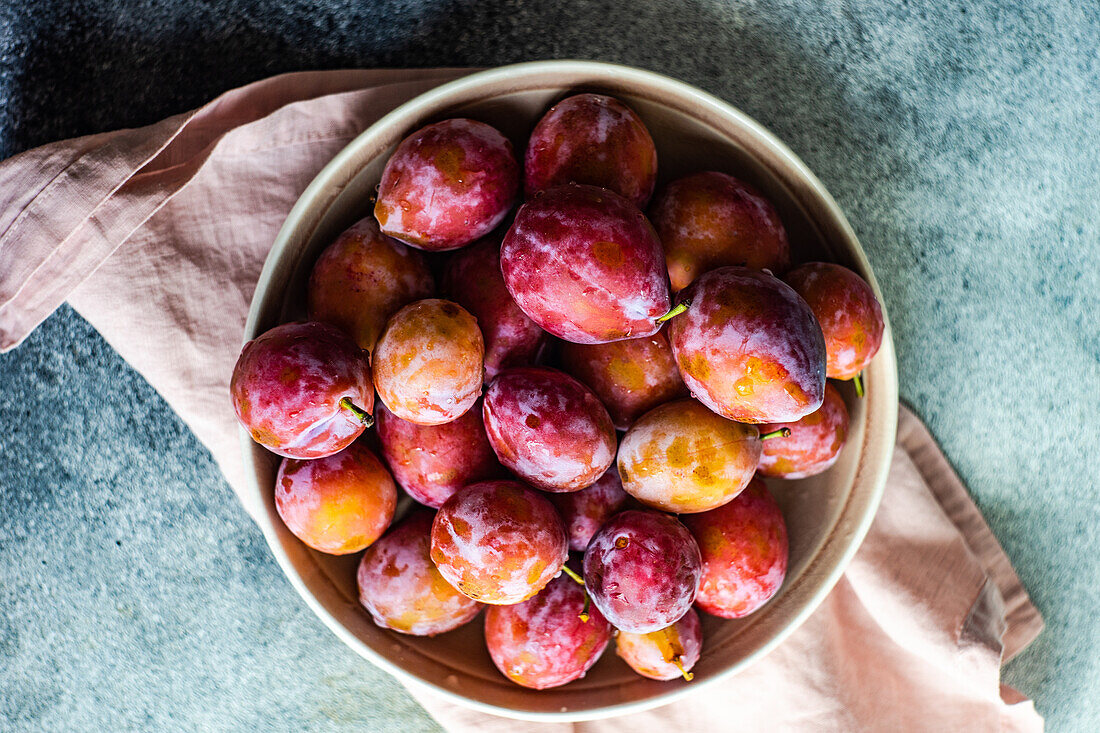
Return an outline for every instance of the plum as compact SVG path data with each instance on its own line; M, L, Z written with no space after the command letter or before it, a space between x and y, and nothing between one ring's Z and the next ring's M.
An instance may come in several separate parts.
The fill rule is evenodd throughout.
M496 129L484 123L468 119L456 118L429 125L416 131L402 141L387 162L383 172L374 213L383 233L415 247L433 251L451 250L466 245L488 234L502 221L515 202L519 185L519 168L510 142Z
M431 558L445 579L465 595L485 603L500 605L518 603L534 595L561 571L568 554L568 540L561 518L550 502L537 491L515 481L500 480L471 484L452 495L437 512L431 532Z
M562 516L569 538L570 550L583 552L596 532L608 519L625 506L628 496L623 488L614 464L592 485L580 491L550 494L549 498Z
M630 633L647 633L667 627L682 617L690 608L696 597L702 573L702 564L699 548L689 531L675 517L653 510L626 510L611 517L592 538L584 555L584 582L593 602L613 626Z
M392 413L402 419L422 425L438 425L456 419L472 407L479 397L483 384L483 339L475 318L459 305L443 299L426 299L405 306L389 320L377 344L373 357L375 383L380 399Z
M647 505L673 513L692 513L710 510L733 499L751 480L760 459L762 443L757 427L732 421L714 413L695 400L683 399L661 405L642 416L624 436L618 452L618 469L626 492Z
M702 633L700 620L694 609L690 609L685 615L669 627L644 634L636 634L620 630L616 635L616 653L637 673L648 678L661 681L671 680L681 676L689 682L693 677L690 671L699 659L702 646Z
M656 406L687 394L687 390L681 378L666 333L660 331L650 336L601 344L584 344L562 343L560 354L563 369L591 388L607 408L616 428L626 431L639 416Z
M331 325L314 322L299 322L276 326L245 345L232 373L230 391L237 418L256 442L280 456L303 459L321 458L339 452L348 446L373 423L374 392L369 364L365 354L352 339Z
M443 293L466 309L477 319L485 341L485 381L489 382L503 369L533 363L548 335L518 307L507 290L501 273L499 251L501 242L495 238L486 238L481 241L452 255L447 264L443 279Z
M485 480L504 477L505 473L487 439L480 410L475 402L474 407L451 422L435 426L419 425L399 418L381 404L377 412L377 429L384 457L398 483L417 501L436 509L457 490L468 484Z
M839 393L831 384L827 384L822 407L794 423L766 424L760 426L761 433L767 433L786 428L790 429L790 435L765 441L757 471L764 476L791 479L805 478L825 471L835 463L846 440L849 428L849 416L845 403Z
M540 119L530 136L524 162L525 186L528 197L555 186L570 183L588 184L612 190L640 208L649 200L655 185L657 166L657 153L649 131L635 112L619 101L609 96L586 93L565 98L553 107Z
M385 322L400 308L413 301L429 297L434 292L434 281L422 255L415 250L382 234L373 218L368 217L354 224L324 250L314 266L308 285L308 306L310 319L335 325L351 337L366 351L372 351Z
M518 476L536 487L553 492L575 491L592 485L614 461L616 442L615 430L607 411L590 389L563 372L547 367L520 367L505 371L496 378L486 391L483 408L484 423L490 444L502 464Z
M472 620L483 606L455 589L444 579L430 559L430 535L434 512L418 508L367 549L359 565L357 575L360 602L378 626L411 635L432 636L452 630Z
M522 310L543 329L563 339L578 343L600 343L652 335L661 328L658 319L669 311L670 299L664 257L657 235L642 213L627 200L608 190L592 186L571 184L547 190L522 206L504 238L500 256L501 268L508 291Z
M586 672L600 657L610 641L611 628L597 609L588 609L587 620L580 619L585 607L585 592L582 586L562 574L553 580L531 599L513 605L488 607L485 619L485 639L493 664L510 680L522 686L539 690L559 686L584 676Z
M336 454L313 460L283 459L277 474L274 498L277 512L291 532L306 545L321 552L338 555L359 552L373 543L389 526L395 512L397 493L393 480L383 464L361 440Z
M786 281L808 304L819 322L824 335L827 358L826 373L828 377L843 380L855 379L870 362L881 346L884 324L881 307L870 286L857 273L834 263L812 262L801 266L787 274ZM862 383L856 380L857 392L862 393Z
M663 244L673 291L682 290L703 273L722 266L738 265L756 269L768 269L777 274L788 269L790 257L787 235L778 214L770 202L749 184L722 172L708 171L687 176L670 183L658 197L650 211L650 218Z
M780 508L762 481L757 478L734 500L714 510L684 517L684 521L697 541L702 554L703 574L696 605L704 611L725 618L740 618L758 609L778 591L785 577L788 563L788 542L786 524Z
M712 410L728 418L745 423L793 422L819 408L824 397L826 350L821 329L809 306L794 290L770 274L741 267L724 267L704 274L679 294L679 305L688 305L687 310L671 319L668 336L683 379L695 397Z

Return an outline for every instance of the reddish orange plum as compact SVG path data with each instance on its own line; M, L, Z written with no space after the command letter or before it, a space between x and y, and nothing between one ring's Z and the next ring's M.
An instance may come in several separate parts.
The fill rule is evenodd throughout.
M419 503L437 508L460 488L479 481L504 477L505 473L487 439L480 408L476 405L450 423L431 426L420 425L398 418L383 405L378 408L377 429L384 457L398 483Z
M455 249L485 236L502 221L515 202L519 185L519 168L510 142L495 128L474 120L457 118L443 121L420 129L403 140L387 162L383 172L374 213L383 233L415 247L435 251Z
M702 633L700 620L694 609L690 609L687 613L672 625L663 629L645 634L637 634L621 631L616 634L616 652L635 672L650 679L665 681L683 677L690 681L690 672L700 657L702 645Z
M359 552L373 543L386 529L392 520L396 505L396 488L392 478L380 460L361 441L334 455L313 460L283 459L276 478L275 503L278 514L294 535L307 545L321 552L339 555Z
M533 596L561 571L568 554L568 540L561 518L550 502L537 491L515 481L489 481L470 485L458 491L445 502L436 515L431 532L431 558L446 580L467 596L487 604L506 605L521 602Z
M563 372L546 367L521 367L502 372L487 389L483 407L484 424L490 444L503 465L522 479L539 488L553 492L575 491L591 485L613 464L616 445L615 430L607 411L590 389Z
M230 391L237 418L256 442L280 456L303 459L321 458L341 451L353 442L372 422L374 391L367 356L352 339L331 325L314 322L298 322L275 327L245 345L232 373Z
M661 243L645 216L629 201L606 189L583 185L566 185L547 190L522 206L503 241L500 258L501 268L508 291L525 314L551 334L575 343L601 343L651 335L659 330L657 319L669 311L670 301L667 273Z
M323 251L312 271L308 288L308 306L311 319L335 325L354 339L363 350L372 351L384 324L399 308L413 301L429 297L434 292L434 282L422 255L404 244L381 234L375 220L369 217L360 221L344 232Z
M792 288L768 273L741 267L727 267L707 272L679 294L679 303L690 304L687 311L670 320L669 338L681 375L693 395L710 409L729 419L747 423L793 422L819 408L824 396L826 351L822 331L810 307Z
M827 384L823 403L819 409L796 422L760 425L760 432L766 434L785 428L791 430L788 437L774 437L764 442L761 458L757 471L764 476L791 479L805 478L825 471L835 463L847 438L849 427L849 414L842 397L831 384Z
M650 211L650 218L663 244L673 291L682 290L703 273L719 267L735 265L781 273L789 266L790 255L787 234L773 205L754 188L745 182L724 173L709 171L694 174L674 181L663 190Z
M616 469L613 465L592 485L580 491L550 494L549 498L559 511L565 524L569 539L570 550L583 552L587 547L591 539L603 524L626 505L628 496L623 489Z
M809 305L821 326L824 335L827 355L827 377L848 381L857 376L870 362L881 346L884 329L881 307L870 286L858 275L845 267L831 263L813 262L800 266L787 275L786 280L791 286Z
M528 197L555 186L570 183L588 184L612 190L642 208L653 193L657 169L657 153L649 131L635 112L619 101L607 96L587 93L568 97L551 108L539 121L530 136L524 162L525 186Z
M489 382L504 369L532 364L545 342L547 334L518 307L507 290L501 273L499 253L499 239L489 237L452 255L448 262L443 279L443 291L447 296L465 308L477 319L485 341L485 382Z
M584 676L587 671L600 657L610 641L611 628L598 609L589 608L587 622L579 618L585 609L585 594L583 588L572 579L562 575L552 581L531 599L518 604L488 607L485 619L485 639L493 663L507 678L519 685L538 690L560 686Z
M617 429L627 430L639 416L660 404L687 395L687 390L681 378L665 333L661 331L651 336L602 344L583 344L563 343L560 352L563 369L591 388L607 408Z
M479 397L483 383L483 339L475 318L459 305L447 300L426 299L405 306L390 319L378 342L373 357L375 383L380 399L393 414L402 419L422 425L439 425L456 419L472 407Z
M759 430L754 426L731 421L714 413L695 400L683 399L661 405L642 416L623 437L618 454L618 469L626 492L647 505L673 513L691 513L707 511L728 502L740 493L752 478L760 458L762 446Z
M696 539L702 554L703 570L702 581L696 603L704 611L725 618L741 618L756 610L776 594L785 579L788 562L788 542L786 524L780 508L761 479L755 479L736 499L718 509L685 517L684 521Z

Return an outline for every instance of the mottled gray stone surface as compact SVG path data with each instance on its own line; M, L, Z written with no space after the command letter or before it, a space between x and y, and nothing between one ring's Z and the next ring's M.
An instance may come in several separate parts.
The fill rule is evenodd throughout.
M923 416L968 485L1048 621L1046 634L1007 670L1006 679L1033 697L1055 731L1100 729L1100 416L1100 14L1095 3L868 0L864 2L612 2L608 0L387 2L7 0L0 5L0 156L66 136L147 123L198 104L224 89L282 71L353 66L487 65L551 57L588 57L636 65L678 76L736 104L778 134L814 169L848 214L881 280L895 327L903 396ZM64 307L16 351L0 358L0 730L182 729L429 730L435 726L393 682L344 648L299 601L206 454L158 397L71 311Z

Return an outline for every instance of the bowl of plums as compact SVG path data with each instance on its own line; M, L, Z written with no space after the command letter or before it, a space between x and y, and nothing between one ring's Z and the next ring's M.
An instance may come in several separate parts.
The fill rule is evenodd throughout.
M743 669L773 649L808 617L836 583L866 533L881 497L896 436L897 384L893 345L880 291L854 233L822 185L783 143L729 104L659 74L603 63L561 61L521 64L473 74L425 93L383 117L339 153L304 192L278 236L258 283L230 388L263 531L281 568L318 616L350 647L397 677L479 710L525 719L566 721L604 717L664 704Z

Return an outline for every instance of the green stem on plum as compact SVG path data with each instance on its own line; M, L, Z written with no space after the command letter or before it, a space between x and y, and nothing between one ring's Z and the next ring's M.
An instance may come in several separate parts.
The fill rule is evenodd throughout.
M584 597L584 604L581 612L578 617L583 623L587 623L590 617L589 613L590 605L590 596L585 590Z
M686 299L681 302L670 309L667 313L656 319L656 323L663 323L680 314L685 313L691 305L691 299Z
M589 620L590 597L586 589L584 590L584 605L582 610L578 617L581 621L585 623ZM583 578L565 564L562 569L565 574L583 587L585 589L585 585Z
M865 396L865 392L862 377L862 371L853 377L853 381L856 392L858 398L862 398Z
M562 569L565 574L583 587L585 584L583 578L570 568L566 565L563 565Z
M787 427L783 427L761 435L760 440L766 440L779 437L789 437L791 434L791 429Z
M339 402L340 406L350 411L364 426L368 428L372 427L374 423L374 419L371 414L354 404L349 397L344 397Z
M671 662L680 670L682 675L685 680L689 682L693 680L694 674L684 668L681 658L677 655Z

